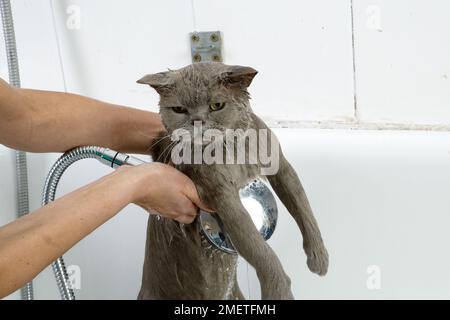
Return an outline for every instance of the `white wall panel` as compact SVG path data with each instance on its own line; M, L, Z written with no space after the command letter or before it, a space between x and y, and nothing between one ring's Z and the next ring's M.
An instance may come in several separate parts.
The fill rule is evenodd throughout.
M219 30L223 32L224 46L224 62L231 64L250 65L260 72L256 77L250 88L254 109L258 114L271 118L294 120L349 120L353 115L353 96L350 1L319 0L313 1L298 1L294 0L280 1L259 0L249 1L218 1L194 0L195 23L198 31L212 31Z
M58 61L57 47L56 45L49 1L41 0L34 1L28 0L13 0L11 3L15 28L17 46L17 50L19 57L19 65L22 87L59 91L63 90L62 79ZM8 80L7 68L5 68L6 60L3 37L0 43L1 58L5 57L5 60L2 60L1 77Z
M183 67L191 62L188 32L192 31L192 12L190 2L181 0L164 1L148 0L121 1L101 0L91 1L78 0L74 1L54 1L57 23L66 73L68 90L112 102L140 107L156 111L158 99L156 92L147 86L136 84L137 80L147 73L154 73L173 68ZM73 13L67 14L68 8L78 8L80 21L79 28L67 28L67 20L73 18Z
M322 231L330 256L330 266L328 275L321 279L308 271L301 245L300 232L284 208L280 207L280 224L270 243L275 249L292 280L294 294L297 299L325 298L388 299L431 298L449 298L450 276L443 270L450 269L450 256L447 249L450 238L448 230L450 206L448 191L450 187L450 133L437 133L415 132L280 129L276 131L286 155L301 178ZM366 284L368 278L367 269L371 265L378 265L381 271L381 289L369 290Z
M428 124L450 124L450 42L450 20L448 14L450 10L450 2L445 0L432 0L428 1L414 0L360 0L354 1L355 33L356 89L359 112L362 120Z

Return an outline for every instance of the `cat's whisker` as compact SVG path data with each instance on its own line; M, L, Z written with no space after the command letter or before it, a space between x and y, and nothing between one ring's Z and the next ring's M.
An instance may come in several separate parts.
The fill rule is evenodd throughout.
M165 153L172 143L171 143L169 144L165 147L165 148L159 155L157 159L157 161L165 163L163 159L165 154Z
M163 152L162 151L159 157L158 156L158 161L161 157L163 161L161 162L166 163L167 157L167 155L171 153L172 147L173 146L177 143L179 142L177 141L171 141L166 147Z
M159 136L159 134L147 134L140 132L138 132L138 134L149 139L152 143L149 147L147 147L145 151L149 151L162 140L163 140L170 136L170 134L168 134L164 136Z
M156 133L150 134L144 133L140 131L136 133L139 135L147 138L155 138L159 136L159 134L154 134Z
M164 136L162 137L161 137L152 143L152 145L148 148L151 148L158 143L167 138L171 136L171 134L169 134Z
M164 163L168 163L167 158L169 156L171 156L171 151L174 149L172 148L177 142L178 144L178 141L174 141L168 146L167 150L168 149L164 158ZM169 159L170 161L170 158Z
M226 160L229 153L230 153L230 154L233 158L234 160L234 156L233 151L231 148L233 148L233 146L229 146L226 140L224 140L225 152L226 150L225 157L225 162L226 164Z
M169 134L167 135L166 135L153 142L151 146L147 148L147 151L151 151L157 144L161 142L165 139L166 139L172 135Z

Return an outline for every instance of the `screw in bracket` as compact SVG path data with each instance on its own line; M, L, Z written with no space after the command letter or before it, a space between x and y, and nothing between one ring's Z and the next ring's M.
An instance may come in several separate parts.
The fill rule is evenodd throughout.
M193 42L198 42L199 40L199 36L194 34L194 35L191 36L192 43Z
M213 33L212 35L211 33L210 39L211 41L216 42L220 39L219 38L217 34Z
M200 62L201 61L201 57L200 54L196 54L193 56L193 60L196 62Z

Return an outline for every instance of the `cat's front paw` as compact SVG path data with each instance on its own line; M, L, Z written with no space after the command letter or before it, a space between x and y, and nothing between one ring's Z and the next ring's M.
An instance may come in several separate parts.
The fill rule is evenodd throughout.
M322 246L308 250L305 250L307 255L307 264L310 271L317 274L321 276L324 276L327 272L328 271L329 259L328 253L325 247Z

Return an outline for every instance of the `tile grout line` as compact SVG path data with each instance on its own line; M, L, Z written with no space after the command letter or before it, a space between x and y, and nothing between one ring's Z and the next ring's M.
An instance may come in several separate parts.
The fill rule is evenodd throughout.
M354 21L354 17L353 0L350 0L351 25L351 29L352 51L352 57L353 79L353 102L354 106L353 110L354 114L353 114L355 121L359 122L359 114L357 102L356 81L356 70L355 43L355 34Z
M63 59L62 55L62 51L59 39L59 34L58 34L56 18L55 11L53 4L53 0L49 0L50 8L52 16L52 21L54 34L56 43L59 61L61 75L64 89L64 92L68 93L67 86L66 76L65 73Z
M191 9L193 24L193 31L196 32L197 30L197 22L196 17L194 1L196 0L191 0Z
M363 122L341 121L337 121L327 120L323 121L305 120L285 120L262 117L262 118L270 128L281 128L304 129L330 129L353 130L375 130L380 131L384 130L397 131L419 131L442 132L450 132L450 124L430 124L408 123L380 122Z

